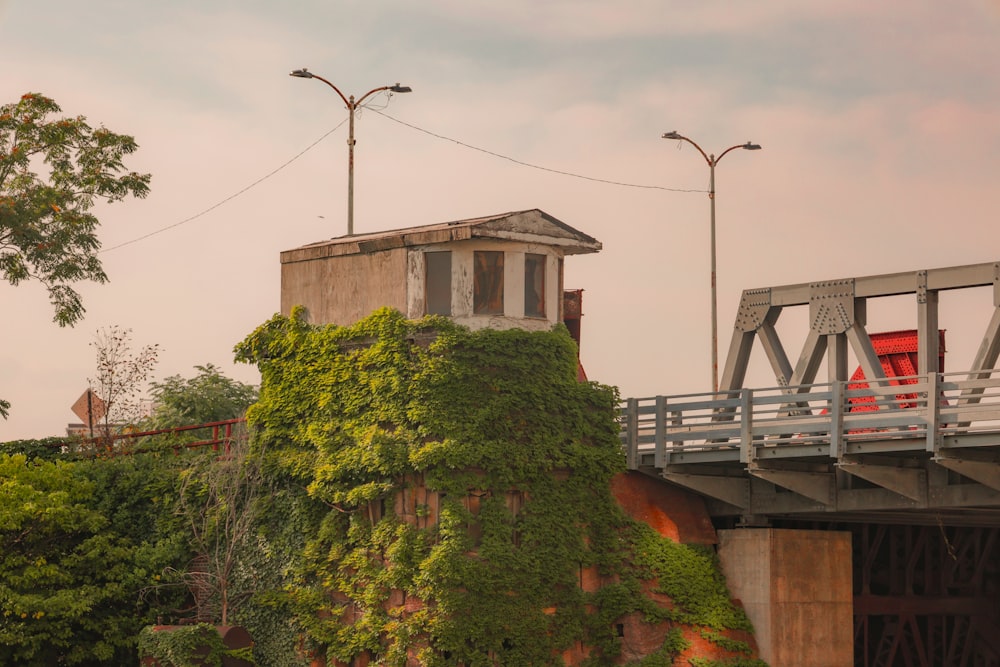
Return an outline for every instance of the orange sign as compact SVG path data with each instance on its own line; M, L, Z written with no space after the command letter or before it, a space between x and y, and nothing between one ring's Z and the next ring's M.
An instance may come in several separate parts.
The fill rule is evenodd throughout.
M105 402L90 389L88 388L72 406L71 409L84 423L84 425L92 427L96 423L106 414L106 409Z

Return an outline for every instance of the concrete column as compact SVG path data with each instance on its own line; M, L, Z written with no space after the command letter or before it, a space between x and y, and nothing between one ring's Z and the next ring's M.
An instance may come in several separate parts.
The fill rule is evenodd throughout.
M719 557L732 597L741 601L754 627L761 658L772 667L853 667L853 612L851 534L846 532L750 528L719 531Z

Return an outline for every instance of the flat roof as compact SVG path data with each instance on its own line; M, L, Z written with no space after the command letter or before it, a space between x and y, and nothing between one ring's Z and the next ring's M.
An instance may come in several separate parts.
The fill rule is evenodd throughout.
M601 250L602 243L538 209L530 209L450 222L339 237L280 252L281 264L344 255L365 254L405 247L436 244L477 238L519 241L560 247L565 254L595 253Z

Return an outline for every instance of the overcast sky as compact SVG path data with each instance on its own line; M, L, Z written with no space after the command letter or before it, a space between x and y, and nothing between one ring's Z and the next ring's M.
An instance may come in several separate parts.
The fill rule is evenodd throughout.
M413 94L375 97L357 121L355 231L359 233L537 208L604 242L603 253L566 260L567 288L584 288L583 361L591 379L619 386L623 396L698 392L710 389L709 168L692 146L659 138L675 129L714 153L752 139L763 151L729 153L717 168L720 353L724 356L742 289L1000 260L996 181L1000 170L1000 2L994 0L838 2L671 0L430 0L252 1L0 0L0 102L12 102L29 90L55 98L65 112L135 137L140 146L129 167L153 173L150 197L99 208L107 285L81 285L88 315L71 330L55 326L45 293L38 285L0 286L0 396L13 402L10 420L0 423L0 440L61 434L74 417L69 409L94 373L93 335L111 324L133 329L134 344L160 343L163 353L155 376L192 375L196 364L214 363L241 381L258 382L255 368L232 364L232 346L279 309L279 251L346 233L346 109L322 82L291 78L288 71L307 66L351 95L398 81L413 88ZM943 307L951 370L967 368L992 306L989 291ZM914 327L915 308L909 305L869 309L869 331ZM335 128L339 128L275 174L199 218L182 223L269 175ZM609 184L524 166L435 135L543 168L642 187ZM787 336L804 338L804 324L790 316ZM765 364L751 376L773 385Z

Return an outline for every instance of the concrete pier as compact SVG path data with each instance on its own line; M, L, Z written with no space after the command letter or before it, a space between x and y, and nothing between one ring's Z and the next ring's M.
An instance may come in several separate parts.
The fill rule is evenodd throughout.
M719 531L719 557L732 597L741 601L753 625L761 657L772 667L853 667L853 615L851 533L763 528L743 528Z

